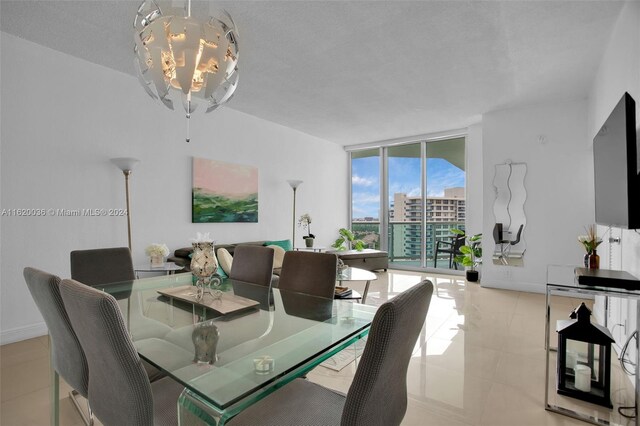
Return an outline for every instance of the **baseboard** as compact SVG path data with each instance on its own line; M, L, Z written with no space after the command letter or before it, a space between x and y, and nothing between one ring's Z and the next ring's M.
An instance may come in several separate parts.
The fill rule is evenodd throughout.
M36 337L42 336L48 334L48 330L44 321L36 324L16 328L9 330L4 330L0 332L0 345L12 343Z

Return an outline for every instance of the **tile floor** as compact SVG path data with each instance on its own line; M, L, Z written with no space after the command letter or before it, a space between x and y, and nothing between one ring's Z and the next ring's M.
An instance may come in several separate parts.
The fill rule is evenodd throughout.
M425 278L432 280L436 287L424 329L417 343L408 371L408 409L402 425L582 425L587 424L561 415L547 412L543 409L545 356L544 345L544 295L483 288L476 284L467 284L462 277L442 276L401 271L379 273L379 279L371 284L368 303L380 304ZM0 426L45 425L49 424L49 380L48 339L44 336L0 347ZM624 425L634 423L618 415L615 410L600 409L596 406L556 395L552 377L550 391L552 403L582 411ZM338 373L320 366L309 374L309 380L346 392L356 369L353 363ZM634 396L627 378L616 364L613 369L612 397L615 405L631 405ZM68 386L61 384L61 426L82 426L82 420L67 397ZM552 300L552 320L566 317L581 301L574 299L557 297ZM354 283L353 287L360 291L365 284Z

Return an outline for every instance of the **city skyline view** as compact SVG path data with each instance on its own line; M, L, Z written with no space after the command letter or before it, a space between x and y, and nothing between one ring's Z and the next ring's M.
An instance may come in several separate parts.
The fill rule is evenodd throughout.
M368 217L378 219L380 206L379 156L356 158L352 159L352 219L360 219ZM421 162L419 158L411 157L389 157L388 163L389 177L389 196L388 205L392 205L394 193L404 193L410 196L419 196L421 192L420 178L421 174ZM465 171L446 160L441 158L426 158L427 180L427 197L443 197L445 188L465 187Z

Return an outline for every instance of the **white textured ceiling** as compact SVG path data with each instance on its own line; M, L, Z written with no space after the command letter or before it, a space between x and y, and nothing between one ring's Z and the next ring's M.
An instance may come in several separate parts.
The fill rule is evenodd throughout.
M397 138L463 127L479 120L481 114L493 110L525 104L586 96L622 5L620 1L238 1L196 3L194 15L207 13L207 9L223 8L229 11L240 30L240 82L235 96L227 106L343 145ZM0 29L28 40L133 75L132 24L139 1L10 1L0 0ZM142 88L136 96L147 96Z

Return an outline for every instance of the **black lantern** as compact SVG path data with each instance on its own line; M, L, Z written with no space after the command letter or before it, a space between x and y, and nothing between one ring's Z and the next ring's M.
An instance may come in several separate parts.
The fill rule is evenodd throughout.
M572 320L558 321L557 326L558 339L557 374L557 393L603 406L612 408L610 396L611 376L611 344L614 340L608 329L590 322L591 312L583 302L571 315Z

